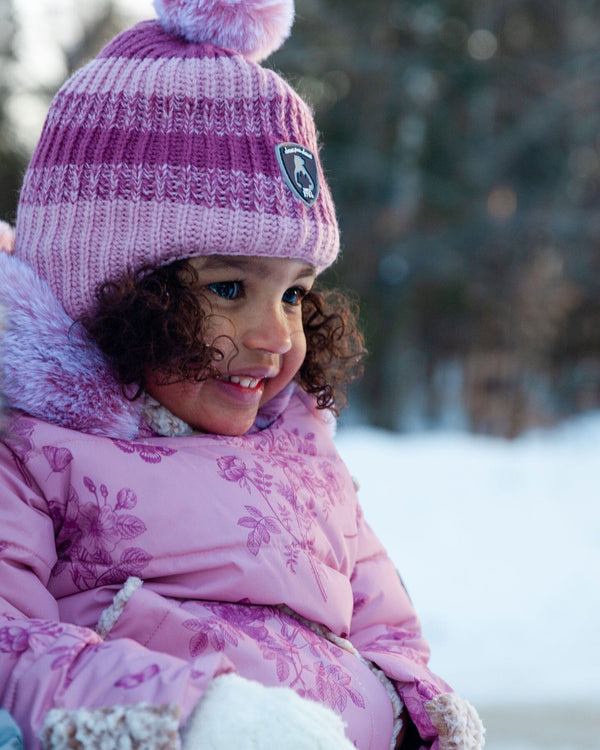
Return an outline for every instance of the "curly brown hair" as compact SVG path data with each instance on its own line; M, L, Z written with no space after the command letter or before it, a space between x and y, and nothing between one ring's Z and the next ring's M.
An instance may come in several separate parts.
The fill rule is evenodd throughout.
M106 282L97 290L95 312L80 319L90 335L114 366L118 378L123 387L137 385L136 398L144 392L149 372L159 373L169 382L189 380L202 381L224 354L215 346L206 342L210 304L207 298L197 292L198 278L196 270L186 259L156 268L146 267L127 275L118 282ZM306 392L315 396L318 408L328 408L337 414L345 404L346 386L362 374L362 359L365 354L364 339L357 325L358 308L355 302L339 290L324 289L308 292L302 301L302 316L308 351L295 379Z

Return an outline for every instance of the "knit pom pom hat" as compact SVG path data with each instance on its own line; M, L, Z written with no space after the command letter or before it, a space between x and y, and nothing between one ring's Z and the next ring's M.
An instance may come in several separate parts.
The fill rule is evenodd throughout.
M304 260L320 271L333 262L339 250L339 237L333 202L319 162L317 138L310 108L280 76L257 64L286 39L293 21L293 0L154 0L160 21L144 21L114 38L97 57L70 78L53 100L39 142L27 171L18 207L15 252L49 285L72 319L92 310L97 286L146 265L165 265L177 259L214 254L277 257Z

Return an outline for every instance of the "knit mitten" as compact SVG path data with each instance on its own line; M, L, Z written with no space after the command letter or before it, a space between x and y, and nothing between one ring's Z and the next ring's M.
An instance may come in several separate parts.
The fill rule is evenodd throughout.
M268 687L235 674L225 674L214 678L183 730L183 750L301 750L354 750L354 745L345 737L343 722L339 716L323 705L301 697L288 687Z
M178 730L180 711L176 706L156 706L143 703L131 706L119 706L97 709L79 709L75 710L53 709L47 713L41 735L42 747L46 750L115 750L115 748L128 748L132 750L180 750L180 741Z
M481 750L484 744L485 729L474 707L467 701L454 693L444 693L437 696L425 704L425 708L434 726L439 734L439 750Z

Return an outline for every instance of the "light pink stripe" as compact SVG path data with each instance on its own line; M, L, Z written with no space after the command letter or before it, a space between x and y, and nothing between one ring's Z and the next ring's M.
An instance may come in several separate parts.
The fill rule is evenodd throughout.
M74 204L61 204L42 208L20 204L17 232L17 254L49 282L70 315L75 318L91 307L95 287L106 279L117 278L126 271L125 263L139 268L146 263L163 265L178 258L215 253L292 258L306 261L320 270L332 261L338 248L337 226L307 220L306 215L293 218L243 211L238 208L209 208L192 204L158 203L153 202L136 204L126 201L84 203L80 201ZM52 257L52 264L44 265L43 257ZM62 230L66 226L72 228L66 237Z
M122 248L130 248L136 244L136 239L144 235L144 243L148 242L147 236L157 232L161 237L150 241L150 246L156 246L158 252L174 247L191 246L197 250L218 245L212 252L230 252L243 255L243 247L253 247L253 254L269 256L281 251L288 239L293 240L301 253L306 241L314 234L316 222L306 220L311 211L297 201L298 214L286 217L243 211L239 207L225 208L154 201L136 204L129 201L104 201L65 203L41 207L22 204L19 209L19 225L17 235L18 247L23 248L24 242L19 242L27 234L32 234L28 230L27 217L32 218L32 224L37 225L37 218L42 218L47 230L35 238L36 242L51 246L55 244L52 238L61 235L65 226L72 227L82 222L86 226L77 228L77 233L87 232L84 245L91 252L102 247L105 252L118 255L122 249L112 251L106 247L108 236ZM266 228L268 236L254 233L257 228ZM245 239L239 246L235 239L239 231ZM281 257L292 257L290 247ZM215 228L221 228L225 234L221 237L218 231L213 235ZM249 236L245 234L248 227L254 228ZM329 237L329 228L324 226L325 234Z
M287 94L290 89L285 82L270 71L236 58L183 58L147 60L120 58L96 58L75 74L63 87L63 91L72 92L89 90L100 93L124 94L131 97L136 94L191 97L195 90L200 96L216 100L225 100L239 97L244 90L263 98L274 98Z

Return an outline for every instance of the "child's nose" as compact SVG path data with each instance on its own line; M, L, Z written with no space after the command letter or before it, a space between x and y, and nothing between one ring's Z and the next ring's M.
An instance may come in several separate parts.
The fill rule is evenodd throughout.
M292 345L290 326L282 310L264 309L246 320L246 330L244 340L246 347L253 349L261 349L276 354L284 354L290 350Z

